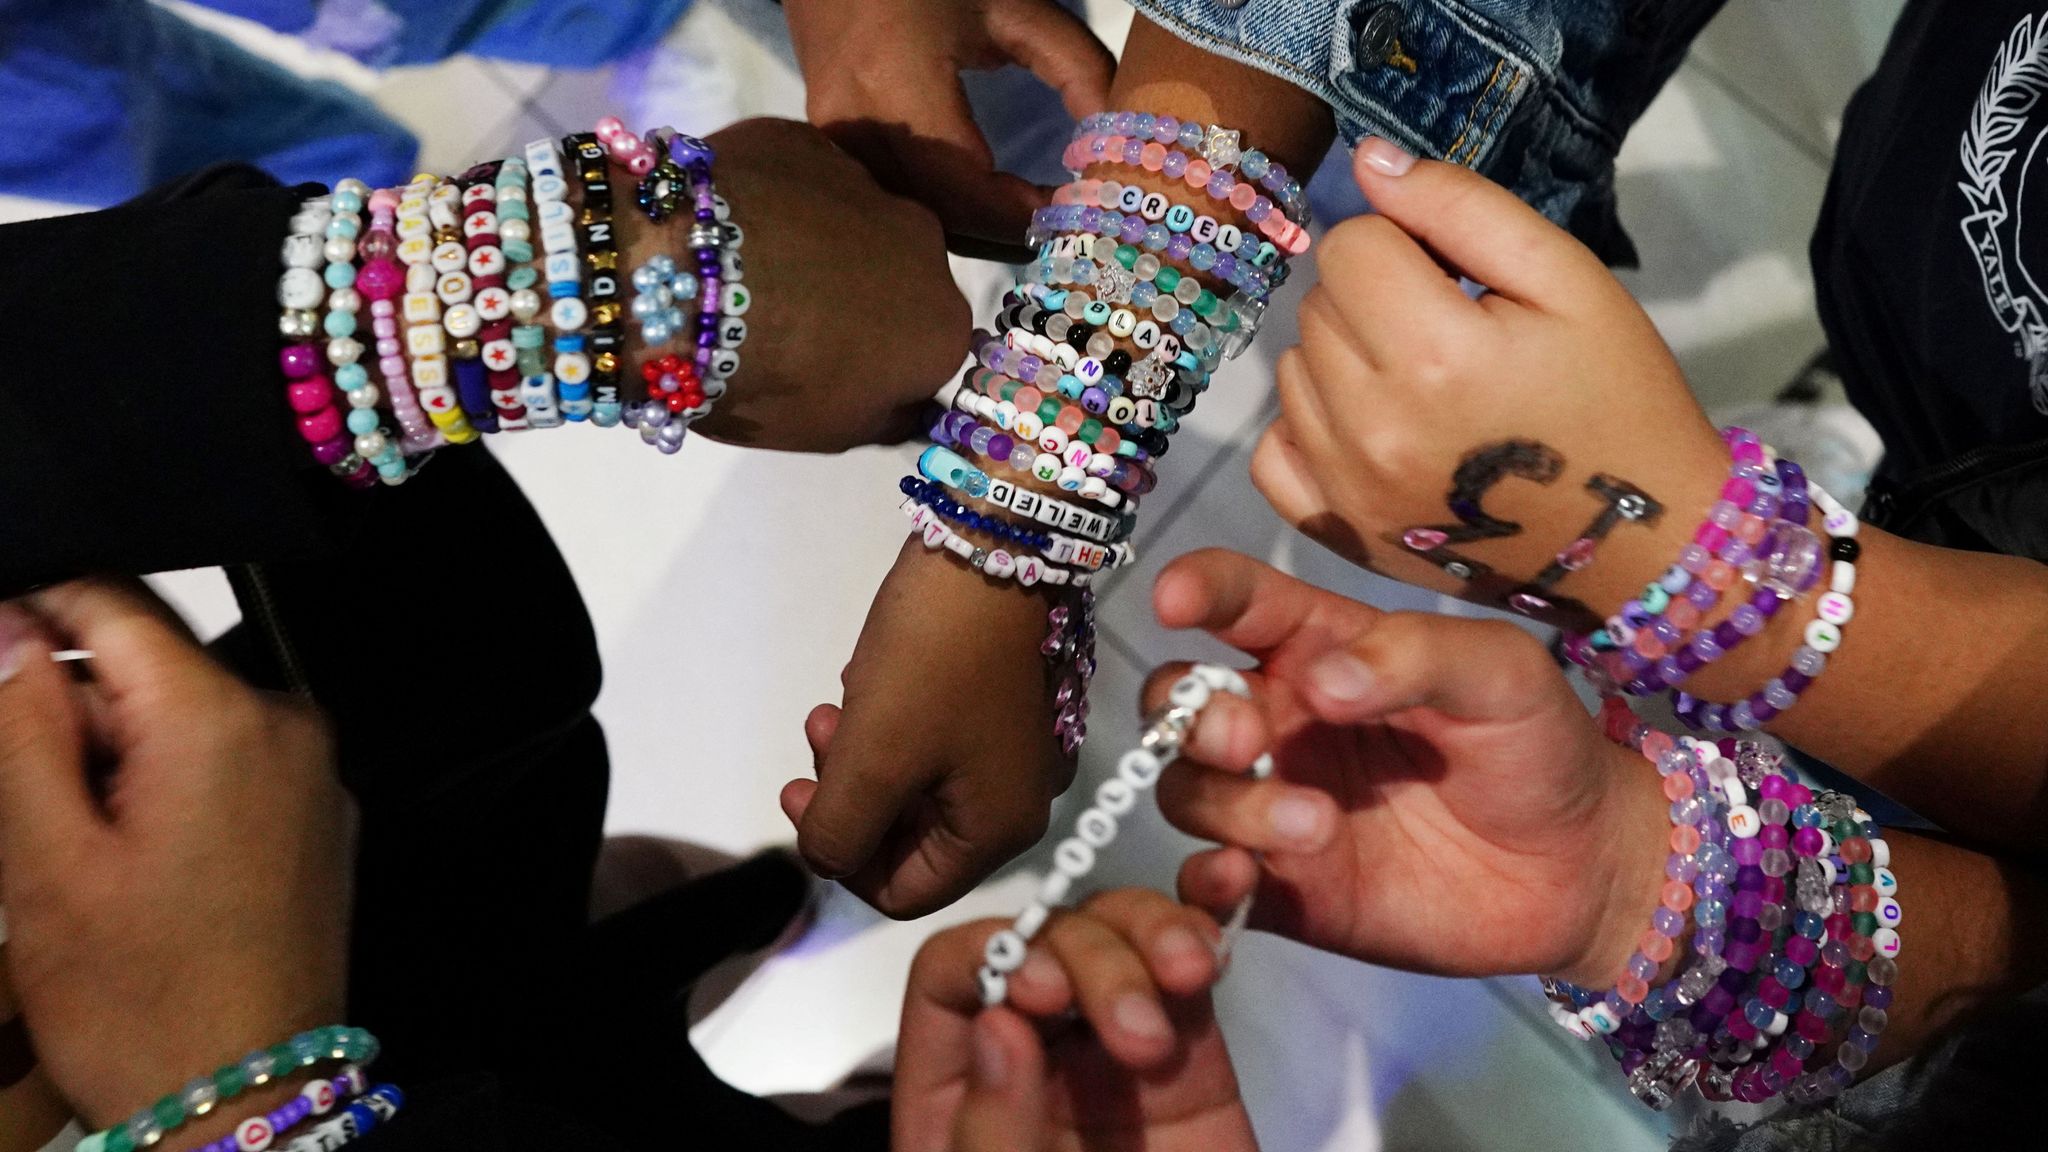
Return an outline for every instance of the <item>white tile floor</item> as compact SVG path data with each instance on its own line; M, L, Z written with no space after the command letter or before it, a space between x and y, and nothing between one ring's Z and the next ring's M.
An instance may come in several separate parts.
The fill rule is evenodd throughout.
M559 538L594 610L609 674L600 707L616 755L611 827L671 834L739 852L789 838L774 798L780 783L810 768L799 722L813 703L837 698L837 673L901 532L889 495L904 458L878 449L826 460L744 454L702 441L678 459L615 450L594 436L524 437L499 448ZM1622 161L1621 208L1644 262L1625 279L1654 315L1710 407L1751 404L1772 394L1821 343L1804 256L1842 103L1877 54L1898 0L1733 0L1629 142ZM1269 939L1249 940L1220 999L1262 1138L1274 1150L1658 1148L1665 1127L1626 1099L1589 1049L1566 1042L1536 1013L1528 982L1447 982L1368 968ZM785 47L749 33L773 25L760 0L705 0L650 61L594 72L562 72L470 59L374 76L258 34L258 47L365 87L423 137L423 165L443 171L618 107L701 131L748 114L800 115L802 95ZM1146 562L1107 598L1096 739L1084 757L1082 780L1096 779L1136 727L1128 709L1145 671L1160 661L1222 654L1204 640L1166 634L1150 618L1146 588L1161 563L1194 547L1222 544L1265 558L1316 582L1385 606L1433 608L1436 600L1362 574L1288 532L1248 485L1245 458L1268 407L1268 372L1293 318L1277 314L1261 349L1231 366L1180 441L1141 541ZM697 1038L711 1064L736 1084L759 1092L817 1090L888 1050L904 971L918 941L940 923L1015 909L1030 879L1014 871L930 923L891 925L841 893L828 896L817 928L700 1025ZM1115 879L1166 885L1188 843L1158 823L1137 822L1116 859ZM219 581L194 573L164 581L194 617L218 626L234 612ZM751 523L801 523L829 569L751 547ZM451 93L479 89L504 93L503 116L451 120ZM1089 10L1114 44L1129 21L1116 0L1091 0ZM598 497L623 489L670 494L659 514ZM958 266L977 298L999 291L998 271ZM49 209L0 202L0 219ZM649 87L679 90L681 101L647 98Z

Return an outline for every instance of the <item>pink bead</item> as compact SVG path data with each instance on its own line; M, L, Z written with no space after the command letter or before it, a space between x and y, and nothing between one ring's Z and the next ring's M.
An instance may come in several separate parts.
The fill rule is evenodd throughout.
M1788 806L1795 808L1812 803L1814 795L1810 788L1802 784L1792 783L1789 788L1786 800Z
M377 474L374 468L366 462L353 472L343 478L343 482L353 489L366 490L375 487L378 481Z
M1753 481L1740 477L1732 477L1725 483L1721 494L1723 499L1735 504L1738 508L1747 506L1755 497L1755 487Z
M1803 936L1794 935L1786 940L1785 951L1786 957L1792 960L1803 968L1811 967L1818 957L1819 947L1814 941Z
M317 412L300 416L297 422L300 433L305 440L316 445L340 436L343 428L342 416L330 405Z
M1188 187L1196 189L1205 189L1213 171L1206 160L1197 158L1190 161L1184 173L1184 180Z
M636 176L644 177L652 171L656 165L656 157L650 152L643 152L632 156L625 161L625 165L629 171Z
M348 438L339 436L313 444L312 454L319 463L329 466L342 462L352 452L352 444Z
M1790 784L1782 775L1772 774L1765 777L1760 786L1761 795L1767 798L1785 799Z
M1240 211L1245 211L1251 208L1258 196L1257 187L1249 183L1239 183L1231 190L1228 201L1232 207Z
M406 377L408 373L408 366L402 355L380 358L379 366L383 376L389 379Z
M332 403L332 385L325 376L292 382L288 387L287 394L288 403L295 413L310 415L330 407Z
M620 118L613 116L605 116L598 120L595 129L595 134L601 142L607 145L614 145L620 138L632 135Z
M396 190L392 189L378 189L372 192L368 202L373 215L394 213L399 202L400 198Z
M1732 459L1738 463L1761 463L1764 457L1761 443L1753 439L1746 439L1739 442L1732 447L1731 454Z
M1145 145L1142 150L1140 160L1141 166L1146 170L1152 172L1158 172L1162 169L1167 153L1165 147L1155 141Z
M403 350L403 344L394 336L389 337L379 337L376 343L376 351L380 358L400 354Z
M1782 1076L1789 1080L1798 1076L1804 1071L1803 1062L1784 1047L1778 1047L1773 1052L1770 1059L1772 1067Z
M1742 1041L1747 1042L1754 1039L1759 1031L1745 1018L1738 1014L1729 1016L1726 1022L1726 1026L1731 1036Z
M363 266L357 275L356 286L364 298L374 301L392 299L403 290L405 273L403 269L396 261L373 261Z
M1695 542L1710 551L1717 554L1728 538L1726 530L1710 523L1703 523L1695 534Z
M396 317L388 314L378 316L373 320L372 329L375 335L381 339L398 337L399 333ZM380 351L380 356L389 356L395 353L385 353Z

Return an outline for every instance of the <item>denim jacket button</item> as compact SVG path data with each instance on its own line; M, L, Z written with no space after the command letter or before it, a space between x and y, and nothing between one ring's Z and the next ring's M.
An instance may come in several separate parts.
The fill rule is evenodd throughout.
M1380 4L1375 6L1361 6L1353 11L1351 19L1353 27L1353 59L1361 65L1386 63L1391 60L1398 50L1402 19L1401 11L1393 4Z

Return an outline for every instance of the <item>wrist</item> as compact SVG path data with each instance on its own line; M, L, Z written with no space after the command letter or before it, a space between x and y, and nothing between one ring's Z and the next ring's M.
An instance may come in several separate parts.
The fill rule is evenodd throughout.
M1665 881L1664 862L1670 851L1669 803L1662 791L1658 775L1636 751L1601 740L1597 754L1608 780L1606 806L1597 818L1605 832L1603 858L1592 874L1605 880L1592 886L1588 896L1601 902L1601 911L1589 941L1569 966L1556 975L1591 989L1612 986L1651 927ZM1650 984L1671 978L1677 972L1687 951L1682 937Z

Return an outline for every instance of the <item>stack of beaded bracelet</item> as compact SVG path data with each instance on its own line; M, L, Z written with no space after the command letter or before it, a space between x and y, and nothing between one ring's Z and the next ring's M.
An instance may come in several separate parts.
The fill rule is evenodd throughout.
M338 1105L344 1108L367 1091L367 1082L359 1068L350 1066L341 1070L332 1080L316 1079L307 1083L298 1095L284 1105L264 1115L252 1117L237 1124L229 1134L201 1148L196 1152L262 1152L275 1146L278 1138L309 1119L330 1114Z
M1581 1038L1604 1037L1638 1098L1658 1109L1695 1084L1707 1098L1760 1102L1780 1093L1799 1103L1834 1096L1851 1082L1882 1034L1899 947L1897 881L1883 864L1889 852L1869 816L1837 793L1815 794L1782 771L1781 759L1755 744L1674 739L1639 723L1618 700L1611 699L1602 718L1610 736L1639 749L1664 777L1673 824L1666 882L1656 916L1614 988L1604 995L1555 980L1544 981L1558 1021ZM1648 983L1690 925L1693 959L1676 978L1653 988Z
M1118 833L1119 821L1132 811L1140 795L1153 787L1166 766L1173 762L1208 701L1219 691L1249 698L1249 686L1240 673L1220 666L1197 664L1170 688L1167 708L1148 722L1138 747L1124 754L1115 773L1096 789L1094 804L1076 818L1073 834L1054 847L1051 870L1046 874L1036 898L1017 916L1010 927L991 935L985 946L984 963L977 974L985 1005L1002 1004L1007 996L1007 975L1023 965L1029 942L1046 923L1052 910L1070 898L1075 885L1089 874ZM1269 754L1260 756L1250 771L1255 779L1269 778L1274 766ZM1242 928L1249 906L1248 896L1231 917L1232 932Z
M1642 696L1669 692L1678 718L1697 731L1724 732L1755 730L1792 706L1826 666L1826 654L1840 647L1842 626L1853 614L1857 521L1790 460L1775 459L1751 433L1733 427L1722 433L1731 450L1731 473L1720 497L1671 568L1595 632L1567 641L1565 653L1602 692ZM1701 701L1677 686L1761 631L1786 603L1802 597L1820 581L1826 564L1830 588L1816 600L1816 616L1786 670L1748 697L1729 706ZM1705 627L1703 619L1740 578L1756 589L1720 623ZM1819 507L1830 542L1824 549L1806 522L1812 508Z
M120 1126L90 1135L78 1145L79 1152L131 1152L152 1147L191 1120L206 1115L250 1088L258 1088L326 1060L365 1066L376 1058L379 1043L366 1031L340 1026L305 1031L283 1044L253 1052L238 1062L192 1081L175 1094L165 1096Z
M341 181L332 196L310 199L292 221L278 293L288 403L316 458L355 487L403 482L416 462L441 445L466 443L486 432L558 427L567 422L627 423L666 453L678 450L685 426L708 412L738 368L752 300L739 251L744 236L712 182L712 152L703 142L664 130L642 140L608 117L596 133L535 141L522 152L446 180L423 174L404 188L372 191L355 181ZM684 237L695 273L678 273L674 257L661 257L662 324L648 328L643 308L633 314L652 348L681 335L691 346L680 355L654 355L634 377L646 385L645 397L624 395L627 306L613 232L612 159L640 178L637 199L656 220L689 208L694 220ZM375 337L375 377L359 330L366 303ZM688 320L675 304L697 302Z
M1307 250L1307 199L1298 182L1260 153L1243 151L1238 132L1150 115L1116 113L1084 120L1066 153L1075 179L1035 216L1028 237L1040 254L1003 302L996 332L977 335L973 363L931 427L932 443L903 487L908 511L929 547L951 550L983 574L1084 589L1080 602L1057 608L1042 652L1062 664L1055 731L1071 752L1085 733L1087 665L1069 631L1090 632L1093 608L1087 587L1102 568L1125 562L1138 503L1157 483L1152 466L1225 357L1244 350L1273 288L1286 279L1287 258ZM668 269L650 269L635 311L654 319L663 333L678 326L670 313L689 287ZM1164 191L1089 177L1083 171L1096 163L1131 164L1198 194L1188 203L1176 202L1177 187ZM1017 560L1011 549L1035 547L1046 562ZM1081 537L1064 542L1044 527Z

